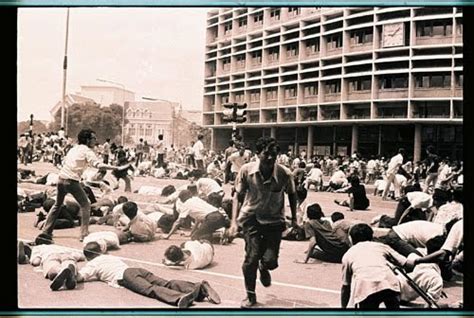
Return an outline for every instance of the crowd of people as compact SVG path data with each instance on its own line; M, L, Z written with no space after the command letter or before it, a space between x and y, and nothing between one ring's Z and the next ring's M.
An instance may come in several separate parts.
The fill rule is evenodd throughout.
M35 226L41 231L34 243L19 242L19 263L42 267L44 276L52 281L51 290L74 289L78 283L100 280L181 308L187 308L195 301L207 299L212 303L221 303L220 297L207 281L196 282L168 280L141 268L133 268L107 252L130 242L147 242L158 239L167 240L180 231L188 234L191 239L180 246L170 245L164 253L163 264L191 269L204 268L213 262L214 244L230 244L235 237L245 240L245 254L242 267L246 296L240 307L251 308L257 306L256 284L257 272L263 287L271 286L271 271L277 268L281 239L308 241L304 259L295 263L321 262L342 263L341 307L378 308L382 302L388 308L399 308L401 302L411 302L418 297L404 275L397 274L395 270L404 271L435 301L440 301L444 282L463 272L463 173L462 162L439 157L431 146L427 147L424 161L412 162L401 147L393 157L373 156L367 159L356 152L350 156L307 156L305 150L298 154L282 153L277 140L267 137L258 139L253 150L238 135L233 137L226 149L219 153L205 150L202 134L190 146L175 150L173 146L166 148L161 134L156 145L150 145L141 139L134 147L117 146L108 139L98 146L95 131L83 128L74 143L61 132L35 136L28 134L22 135L18 143L18 161L26 166L34 160L50 162L60 170L40 177L26 167L18 169L18 212L38 211ZM308 200L308 191L347 193L347 199L333 202L352 211L370 209L370 198L376 196L396 202L397 206L392 215L377 215L369 224L345 218L343 213L335 211L326 216L319 203ZM80 226L80 239L84 246L83 254L54 244L53 230ZM176 188L171 184L165 187L144 186L134 189L132 182L134 178L146 176L163 179L172 178L188 180L183 186ZM139 202L128 199L132 192L157 195L160 199L155 202ZM49 185L57 188L33 192L20 188L23 182ZM88 233L90 224L111 226L109 231ZM125 182L125 196L116 194L121 180ZM49 148L62 150L58 157L49 155ZM232 187L231 193L225 193L223 185L229 183ZM88 261L79 271L76 262ZM365 192L368 185L374 188L373 194Z

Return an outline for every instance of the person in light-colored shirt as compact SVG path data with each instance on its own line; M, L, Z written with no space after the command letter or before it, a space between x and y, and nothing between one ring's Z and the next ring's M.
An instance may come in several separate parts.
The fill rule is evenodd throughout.
M179 198L176 203L176 209L179 214L178 218L173 225L171 231L163 239L167 239L172 235L188 216L194 221L194 225L191 231L191 239L196 240L203 239L211 241L212 239L212 235L217 229L229 226L225 213L216 207L197 197L193 197L189 190L184 190L179 193Z
M320 168L320 164L315 164L313 168L310 170L308 174L305 182L306 184L306 189L309 190L311 185L315 185L315 190L318 191L321 187L323 183L323 173Z
M82 175L87 167L92 166L96 168L114 169L118 167L105 164L98 158L92 150L96 144L96 136L95 132L89 129L82 129L77 136L78 144L69 150L64 160L64 164L59 174L59 180L57 186L57 199L54 206L48 214L42 234L38 237L51 241L55 222L58 216L65 197L68 193L72 194L80 206L81 223L80 240L81 240L90 233L88 228L91 209L88 198L80 183Z
M118 257L102 254L100 247L96 242L90 242L84 248L84 254L87 258L88 262L79 272L76 278L78 282L100 281L107 282L110 286L119 288L123 287L134 292L160 301L179 308L188 308L195 301L202 301L207 297L211 303L220 304L220 298L216 291L211 287L207 281L203 281L199 283L194 283L182 280L169 280L156 276L151 272L143 268L138 268L130 267Z
M127 226L121 230L125 232L130 231L130 235L132 236L134 241L139 242L144 242L153 241L157 227L157 223L146 215L138 210L136 203L130 201L123 204L122 208L124 215L128 217L130 221Z
M452 201L441 206L434 216L432 222L440 224L445 224L449 223L452 219L463 219L463 205L462 200L463 202L462 193L463 193L461 189L453 189Z
M403 163L403 157L406 151L402 148L400 148L397 155L393 156L389 162L388 167L386 172L387 180L386 186L382 195L382 200L386 200L392 182L394 186L395 198L396 199L400 197L400 185L396 179L396 175L401 167Z
M400 287L399 282L395 275L387 264L389 262L393 262L399 266L404 266L407 259L387 245L377 242L372 241L373 237L373 231L369 225L361 223L352 226L349 232L353 246L345 253L342 259L342 275L341 302L342 308L351 307L355 307L361 309L377 309L383 301L386 309L398 309L400 298Z
M164 254L165 258L162 263L168 266L176 266L174 265L182 266L186 269L201 269L207 266L212 263L214 254L214 249L211 243L207 241L203 240L194 240L185 242L179 247L175 245L172 245L167 248Z
M198 139L194 144L192 148L193 150L194 159L196 164L196 168L199 170L204 171L204 163L203 158L204 160L204 153L203 155L204 150L204 146L202 142L202 141L204 137L202 134L198 134Z
M108 250L112 249L116 249L120 248L120 245L128 243L130 237L124 232L120 232L118 233L110 231L100 231L98 232L94 232L85 237L83 243L84 246L91 242L96 242L100 247L102 253L105 254Z

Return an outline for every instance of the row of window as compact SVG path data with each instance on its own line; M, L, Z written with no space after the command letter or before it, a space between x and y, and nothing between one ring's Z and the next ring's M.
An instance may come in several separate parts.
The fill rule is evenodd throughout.
M451 75L424 75L415 77L415 88L451 88ZM389 76L379 80L379 89L408 89L408 77ZM366 91L370 91L372 82L370 78L359 78L361 79L350 80L348 84L349 92ZM327 82L324 84L325 94L336 94L341 92L341 80L332 80ZM318 88L317 84L303 85L303 96L306 97L317 96L318 92ZM284 88L284 98L293 98L297 97L297 86L293 86ZM267 88L266 93L266 100L278 100L278 88ZM260 101L260 92L250 92L250 101L255 102ZM462 88L463 84L463 75L456 75L456 87ZM244 101L244 93L240 94L236 94L234 98L235 100ZM222 102L229 102L228 96L223 96Z
M153 130L150 124L145 128L141 125L137 125L131 124L128 128L128 135L133 136L148 137L152 137L153 135ZM164 134L164 129L157 129L156 132L156 136L161 135L159 134Z

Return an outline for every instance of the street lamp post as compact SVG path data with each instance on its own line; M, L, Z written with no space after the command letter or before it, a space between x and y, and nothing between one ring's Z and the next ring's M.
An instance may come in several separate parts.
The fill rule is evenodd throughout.
M67 57L68 45L69 23L69 8L67 8L66 25L65 47L65 51L63 63L63 81L62 94L61 115L61 127L65 127L65 109L66 89L67 67Z
M124 84L108 80L102 79L97 79L97 81L108 83L121 86L122 90L122 101L123 105L122 118L122 124L121 143L123 147L124 145L125 138L124 140L125 134L125 103L124 99L125 90L125 86Z
M176 145L174 144L175 138L175 122L176 118L175 109L172 102L168 100L163 99L146 97L142 97L142 99L146 100L155 101L162 101L167 103L171 106L172 112L172 139L171 143L174 147Z

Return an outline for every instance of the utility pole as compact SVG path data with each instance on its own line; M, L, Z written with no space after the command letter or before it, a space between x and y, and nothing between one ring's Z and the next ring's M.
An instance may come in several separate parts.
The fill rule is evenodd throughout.
M68 44L69 22L69 8L67 8L66 25L66 30L65 47L65 51L63 63L63 81L62 94L61 115L61 128L66 126L65 125L65 111L66 89L67 67L67 58ZM65 133L67 134L67 132L65 129Z

